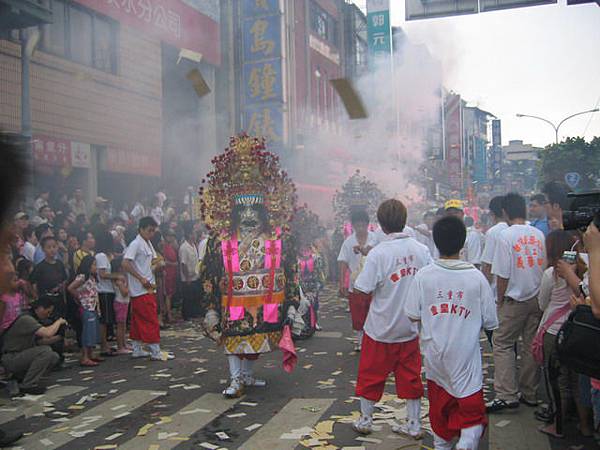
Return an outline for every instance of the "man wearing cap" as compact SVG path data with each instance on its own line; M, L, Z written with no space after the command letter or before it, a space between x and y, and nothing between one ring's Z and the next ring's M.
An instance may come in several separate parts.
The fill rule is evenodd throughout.
M482 238L480 233L472 227L468 227L467 231L467 235L464 247L461 251L461 260L466 261L478 267L481 265L482 243ZM444 207L446 214L457 217L464 221L465 217L464 212L464 206L462 201L457 199L451 199L446 202Z
M109 200L100 196L97 196L95 202L95 206L94 215L98 215L101 223L107 223L109 218L108 210L108 206Z

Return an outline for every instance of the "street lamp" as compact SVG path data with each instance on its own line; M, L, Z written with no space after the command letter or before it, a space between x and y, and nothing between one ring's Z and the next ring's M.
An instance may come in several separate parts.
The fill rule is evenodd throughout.
M600 111L599 107L594 109L580 112L579 112L569 116L565 118L560 122L556 125L552 122L544 118L532 115L521 114L517 113L515 117L522 118L524 117L537 119L547 123L552 126L555 131L555 143L558 144L559 142L558 133L561 126L568 120L577 116L590 113L594 113Z

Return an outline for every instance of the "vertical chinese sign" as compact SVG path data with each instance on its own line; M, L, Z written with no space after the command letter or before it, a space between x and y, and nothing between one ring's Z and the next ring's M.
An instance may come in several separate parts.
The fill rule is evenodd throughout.
M392 48L391 41L390 12L390 4L389 0L367 0L367 24L368 46L369 54L374 57L389 56Z
M447 164L448 181L451 188L462 193L463 186L462 175L462 104L460 96L452 94L447 96L445 104L445 121L444 125L445 129L446 141L445 157Z
M241 85L242 107L242 125L245 131L251 135L264 136L270 150L282 147L285 139L284 112L283 113L284 97L282 62L281 15L278 0L241 0L240 27L243 41Z

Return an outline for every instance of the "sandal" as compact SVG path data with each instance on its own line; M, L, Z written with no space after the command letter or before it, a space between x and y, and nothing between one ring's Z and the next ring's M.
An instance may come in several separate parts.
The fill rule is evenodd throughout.
M105 357L113 357L117 356L117 355L116 351L115 353L112 349L108 351L104 351L100 353L100 356Z
M564 439L564 435L562 434L558 434L555 429L554 425L551 425L547 426L539 426L538 431L548 436L558 439Z
M98 363L93 361L94 360L88 360L86 361L80 361L80 366L83 367L95 367L99 365Z
M98 363L104 362L105 360L104 358L98 357L94 357L90 359L92 360L91 361Z

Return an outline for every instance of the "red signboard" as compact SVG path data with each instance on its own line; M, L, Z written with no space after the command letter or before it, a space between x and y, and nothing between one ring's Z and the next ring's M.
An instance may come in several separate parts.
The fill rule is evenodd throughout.
M446 146L446 157L449 182L452 189L458 190L462 190L462 131L461 108L461 100L459 95L449 95L446 100L445 107L445 124Z
M137 152L135 150L110 147L107 150L106 166L102 169L114 172L137 174L151 176L161 176L161 159L160 154L149 154Z
M35 162L46 166L69 167L71 166L71 141L65 139L55 138L43 135L33 135L33 155Z
M178 0L75 0L79 3L116 20L123 24L140 30L156 37L179 48L189 49L201 53L206 61L214 65L220 65L221 60L220 49L220 32L218 23Z

